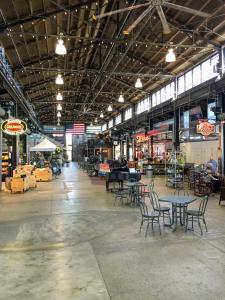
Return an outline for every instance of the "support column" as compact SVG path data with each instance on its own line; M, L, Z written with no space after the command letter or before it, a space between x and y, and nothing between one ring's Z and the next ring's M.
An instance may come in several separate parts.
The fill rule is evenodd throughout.
M3 142L2 135L2 131L0 128L0 192L2 189L2 146Z
M179 126L180 114L179 109L176 109L174 112L174 120L173 133L173 137L174 151L177 151L179 147L180 143L179 136L179 128L180 130Z
M12 165L13 169L18 165L19 161L19 136L17 135L18 136L13 136L12 149L13 147L12 154Z
M218 158L218 164L219 172L223 175L225 175L225 169L224 165L225 161L225 125L224 121L221 121L220 128L220 134L218 144L219 142L218 151L219 149ZM225 97L224 93L220 93L219 96L219 104L221 108L221 112L224 113L225 113Z
M153 137L151 134L150 138L150 142L149 140L150 146L149 144L150 148L149 151L150 149L150 156L153 157ZM153 130L153 119L150 119L149 122L149 129L152 130Z

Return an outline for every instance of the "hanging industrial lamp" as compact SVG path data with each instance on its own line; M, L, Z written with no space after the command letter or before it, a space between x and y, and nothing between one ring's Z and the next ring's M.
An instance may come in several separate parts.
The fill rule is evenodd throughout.
M55 83L58 85L63 85L64 83L64 81L61 74L58 74L56 78Z
M57 111L62 111L62 107L61 104L58 104L57 107Z
M135 84L135 87L138 88L142 88L142 86L143 86L140 78L137 78L137 80Z
M100 118L104 118L104 115L101 111Z
M111 111L113 110L111 105L109 105L107 109L109 112L113 112Z
M65 55L67 52L66 48L64 44L64 41L60 38L57 42L55 50L55 53L59 55Z
M62 101L63 99L63 97L61 93L59 92L58 91L56 98L57 101Z
M98 121L98 119L96 117L94 121L96 124Z
M61 116L61 112L59 110L57 113L57 117L60 118Z
M122 93L121 93L118 99L118 102L123 103L124 103L124 98Z
M168 53L166 55L165 61L169 63L177 61L176 60L176 56L174 52L173 48L169 48L168 51Z

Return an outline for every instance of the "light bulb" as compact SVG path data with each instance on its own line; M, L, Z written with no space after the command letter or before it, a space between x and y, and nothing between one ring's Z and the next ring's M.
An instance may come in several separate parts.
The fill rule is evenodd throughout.
M122 93L121 93L118 99L118 102L123 103L124 103L124 98Z
M61 104L58 104L57 107L57 111L61 111L62 109L62 108Z
M111 105L109 105L107 109L110 113L112 110L113 110Z
M66 48L64 44L64 41L61 39L59 39L56 45L55 52L56 54L61 55L65 55L67 52Z
M102 112L100 115L100 118L104 118L104 114Z
M61 114L59 110L57 113L57 117L60 118L61 116Z
M59 91L56 97L57 102L58 101L62 101L63 99L62 95Z
M166 55L165 61L168 62L175 62L176 60L176 56L173 49L171 47L169 50L168 48L168 53Z
M135 84L135 87L138 88L142 88L142 86L143 86L140 78L137 78L137 80Z
M58 74L56 78L55 82L57 85L61 85L65 83L64 82L61 74Z

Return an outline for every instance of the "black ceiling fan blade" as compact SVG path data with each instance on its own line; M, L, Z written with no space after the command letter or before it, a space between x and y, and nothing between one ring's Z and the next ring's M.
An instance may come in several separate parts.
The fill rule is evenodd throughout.
M202 16L200 17L206 18L210 17L210 13L209 15L208 13L197 10L190 8L175 4L173 3L165 2L161 5L168 7L168 8L172 8L178 10L182 12L186 12L197 16Z
M165 15L161 6L156 6L156 9L162 24L163 28L164 35L165 34L170 34L171 32L171 30L167 21Z

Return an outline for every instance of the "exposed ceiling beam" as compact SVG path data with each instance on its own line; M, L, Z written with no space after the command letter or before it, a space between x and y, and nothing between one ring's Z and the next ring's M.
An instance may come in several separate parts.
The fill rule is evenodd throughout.
M73 11L80 8L93 3L97 1L94 0L86 0L74 5L65 5L65 6L48 12L44 12L39 14L27 17L16 20L15 19L7 22L6 24L1 24L0 27L0 32L4 32L7 29L12 28L19 25L22 25L36 21L45 19L63 12L64 13L68 11Z

